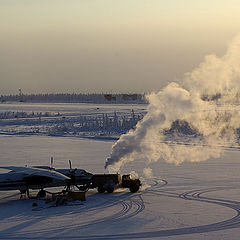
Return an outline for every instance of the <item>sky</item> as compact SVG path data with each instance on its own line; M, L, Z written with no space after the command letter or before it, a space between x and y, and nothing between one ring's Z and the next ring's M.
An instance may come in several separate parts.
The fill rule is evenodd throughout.
M159 90L168 83L174 81L179 81L184 77L184 73L189 72L200 64L206 55L213 53L220 56L224 54L229 43L234 37L240 33L240 0L168 0L72 0L0 0L0 94L17 94L20 87L23 93L49 93L60 92L75 93L100 92L123 93L146 93Z

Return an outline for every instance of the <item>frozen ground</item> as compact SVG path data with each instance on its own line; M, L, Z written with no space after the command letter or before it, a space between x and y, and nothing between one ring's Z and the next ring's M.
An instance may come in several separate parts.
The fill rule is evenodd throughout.
M137 109L141 110L146 108L145 104L136 105L138 104L96 104L74 103L30 103L24 102L26 103L16 102L9 102L7 103L1 103L0 106L0 112L9 111L13 111L17 112L23 111L30 112L34 111L55 113L59 112L67 114L71 114L75 115L79 113L84 114L91 113L112 113L114 109L116 111L125 112L132 109Z
M142 238L151 239L155 238L182 239L238 239L240 232L240 219L239 215L240 207L239 151L232 152L228 151L221 159L208 161L203 163L186 164L175 166L164 163L159 163L153 167L155 177L151 179L142 179L144 184L150 185L134 195L125 190L119 191L112 194L99 194L93 190L87 193L87 201L80 205L56 207L49 208L48 204L38 201L40 208L33 209L32 204L35 200L19 200L18 192L0 192L0 239L7 239L65 239L69 238L84 239L127 239ZM65 138L30 136L29 137L1 136L1 165L15 165L22 166L26 164L31 165L49 165L49 156L55 156L55 167L67 167L67 160L71 159L75 167L79 167L95 173L103 172L103 164L111 148L113 141L101 141L73 138ZM135 170L140 173L143 165L143 159L136 163L125 167L124 172Z
M87 202L78 203L73 206L49 207L51 206L38 199L38 207L32 207L32 203L37 200L19 200L19 193L14 191L0 192L0 239L160 239L234 239L239 239L240 233L240 167L239 158L240 152L236 149L228 149L220 159L210 159L206 162L196 163L185 163L179 166L172 165L161 162L155 163L151 165L154 177L150 179L142 178L143 188L137 193L133 194L125 190L119 190L111 194L99 194L94 190L87 192ZM3 166L15 165L19 166L30 165L49 165L50 156L53 156L55 160L54 164L56 168L68 167L68 159L72 160L74 167L82 168L93 173L102 173L105 160L109 154L114 140L100 140L82 139L74 137L59 137L34 135L32 136L0 135L1 150L0 161ZM139 159L133 163L130 163L124 166L123 173L128 173L134 169L142 177L142 170L145 166L144 159Z
M10 103L4 103L0 104L0 134L17 135L41 135L62 136L66 136L104 138L117 138L131 128L135 126L137 121L143 117L146 111L146 105L142 104L138 105L134 104L97 104L67 103L19 103L14 102Z

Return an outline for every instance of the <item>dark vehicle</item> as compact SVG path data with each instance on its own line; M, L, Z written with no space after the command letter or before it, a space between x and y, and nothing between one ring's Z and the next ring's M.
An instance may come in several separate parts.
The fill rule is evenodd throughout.
M106 190L108 193L112 193L116 188L129 188L129 190L133 193L137 192L139 189L141 185L141 183L139 179L132 179L130 175L112 174L94 174L90 180L90 182L88 186L88 188L97 188L97 189L99 193L104 193Z
M141 181L138 179L132 179L130 175L122 175L122 188L129 188L129 190L133 193L134 193L138 191L141 185Z

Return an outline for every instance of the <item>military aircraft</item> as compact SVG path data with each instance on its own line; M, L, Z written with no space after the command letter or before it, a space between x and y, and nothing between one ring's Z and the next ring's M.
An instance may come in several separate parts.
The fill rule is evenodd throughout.
M74 168L76 169L72 169L71 165L71 161L69 159L70 169L56 169L52 167L52 158L51 161L51 167L45 166L21 167L10 166L2 167L0 165L0 168L10 170L9 172L0 174L0 191L19 190L21 194L21 199L24 193L30 199L29 189L40 189L37 195L38 197L42 197L46 196L46 192L43 188L58 187L64 186L68 190L72 185L76 186L80 189L79 185L84 185L92 176L92 174L85 171L85 170Z

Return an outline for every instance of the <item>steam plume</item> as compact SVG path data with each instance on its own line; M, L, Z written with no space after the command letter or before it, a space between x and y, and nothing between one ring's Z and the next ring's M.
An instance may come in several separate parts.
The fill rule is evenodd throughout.
M226 106L223 110L218 103L228 103L236 99L240 84L240 36L237 36L229 46L225 55L220 58L214 55L205 56L205 61L190 73L187 73L181 84L171 83L157 93L152 93L147 97L149 102L146 115L136 126L136 130L131 130L126 134L122 135L118 141L113 145L111 155L106 161L105 167L110 171L118 171L123 164L127 162L133 161L140 156L146 158L146 165L154 161L163 160L170 163L179 164L185 161L192 162L197 162L206 160L211 157L216 158L223 152L223 148L215 147L210 148L205 146L212 146L230 144L235 141L235 130L240 127L238 112L232 110L230 106L231 112ZM163 130L171 128L171 124L178 120L184 120L198 130L200 137L194 139L194 144L183 144L166 143L166 138ZM221 96L217 105L215 101L209 101L203 100L203 95L213 96L217 94ZM149 168L147 168L143 171L150 173Z

